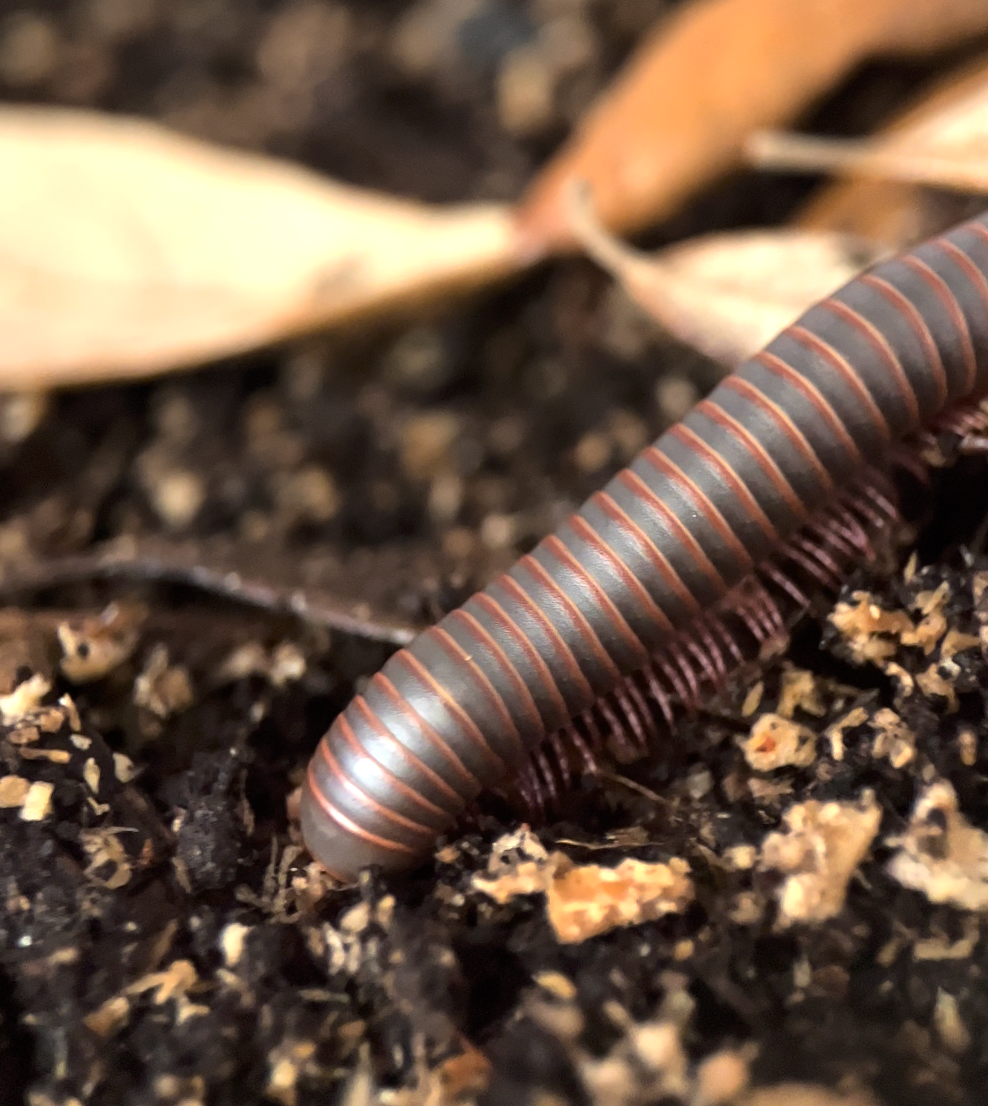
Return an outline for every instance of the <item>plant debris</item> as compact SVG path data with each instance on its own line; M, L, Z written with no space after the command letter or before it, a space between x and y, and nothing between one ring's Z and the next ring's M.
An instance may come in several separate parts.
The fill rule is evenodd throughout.
M599 220L614 232L633 230L667 217L694 191L739 163L748 133L793 117L864 58L876 54L912 54L943 47L988 28L988 15L978 0L916 0L905 8L891 0L841 1L819 8L802 6L797 13L785 0L701 0L684 6L660 24L557 155L540 173L522 202L517 219L531 251L540 253L574 241L567 211L567 192L576 180L590 184ZM707 72L716 57L716 80L696 81L697 72Z
M804 767L812 763L816 754L816 735L806 727L801 726L780 715L768 712L759 716L746 740L741 743L747 763L756 771L770 771L775 768L791 765Z
M589 202L574 199L573 227L579 244L618 281L630 298L661 326L710 357L732 368L759 350L813 304L830 294L866 267L887 256L887 251L862 239L830 232L790 229L736 232L696 238L649 255L633 250L607 234L593 216Z
M948 902L962 909L988 911L988 834L971 825L960 812L956 793L948 781L937 781L929 786L918 799L905 835L890 840L899 850L889 863L889 873L902 884L923 893L934 903Z
M885 152L911 165L910 181L899 174L872 176L853 172L848 178L838 179L815 192L797 219L806 229L859 235L894 248L906 248L964 216L964 210L981 208L982 200L975 198L976 208L960 197L947 195L940 187L928 187L920 182L924 175L921 164L926 156L945 157L954 164L967 160L969 172L975 171L983 149L985 89L988 82L988 64L982 56L934 81L916 100L865 143L867 154Z
M800 922L822 921L837 915L844 906L847 885L875 839L881 820L881 810L872 792L865 792L856 803L821 803L813 800L791 807L784 815L784 831L769 834L762 845L761 862L763 866L783 873L786 878L779 891L779 925L784 927Z
M693 887L688 875L690 866L680 858L673 858L667 863L647 863L627 857L615 869L592 865L575 865L563 852L548 854L526 829L495 841L487 874L473 876L473 886L503 904L515 896L544 892L546 896L547 916L559 941L566 943L578 943L619 926L628 926L683 910L693 898ZM520 850L522 858L512 864L507 855Z
M659 330L586 258L565 257L474 300L261 350L179 377L1 398L0 631L0 1064L7 1099L42 1104L356 1106L749 1106L778 1103L980 1106L988 1047L984 913L925 893L944 886L978 900L978 867L950 868L946 857L975 855L987 829L988 563L982 550L984 459L968 456L921 487L904 478L906 569L892 555L851 575L842 594L795 627L785 656L768 657L654 744L648 757L585 776L529 831L500 795L483 795L417 871L339 886L305 852L290 805L320 734L391 650L509 565L717 381L723 370ZM460 202L504 212L661 17L669 29L718 5L569 0L272 0L264 4L28 0L0 16L0 92L8 102L140 117L243 156L288 160L364 194L407 197L430 213ZM723 183L650 244L786 221L806 196L803 182L752 174ZM871 133L943 60L866 66L804 121L811 133ZM959 9L939 1L927 34L897 7L892 18L918 49L944 40ZM728 50L742 53L773 5L748 4L749 23L723 29ZM716 66L712 54L690 64L673 94L683 104ZM905 860L924 887L906 886L894 872ZM547 905L554 886L563 890L557 929ZM806 66L792 41L780 55L788 67ZM788 78L751 66L746 81Z

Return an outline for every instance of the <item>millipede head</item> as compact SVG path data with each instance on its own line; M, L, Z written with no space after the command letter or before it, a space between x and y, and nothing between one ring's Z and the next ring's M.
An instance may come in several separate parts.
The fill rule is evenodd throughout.
M328 810L324 799L315 793L310 776L303 785L300 806L300 827L307 846L315 859L334 877L345 882L355 881L361 869L373 865L389 870L403 870L421 863L422 857L413 853L398 852L383 841L379 843L354 825L352 829L345 825L346 817Z

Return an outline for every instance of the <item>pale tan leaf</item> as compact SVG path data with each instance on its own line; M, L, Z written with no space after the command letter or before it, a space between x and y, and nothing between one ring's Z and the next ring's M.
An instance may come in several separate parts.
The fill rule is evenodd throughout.
M597 224L581 201L575 201L572 217L575 235L590 255L616 278L632 299L664 328L725 365L734 366L763 347L811 305L829 294L885 254L859 238L839 234L785 229L730 232L693 239L650 255L633 250L607 233Z
M243 350L301 331L343 321L365 312L424 299L485 282L514 268L512 230L506 209L493 205L434 208L340 185L288 163L215 147L170 132L155 124L79 111L8 106L0 112L0 387L13 388L145 375Z
M762 168L780 170L854 175L876 179L923 185L964 192L981 193L988 191L988 131L980 137L980 147L965 143L954 151L933 140L925 146L918 142L906 148L884 140L854 140L767 131L752 136L748 148L752 162ZM977 123L988 124L988 88L985 101L980 107L987 112Z
M573 245L565 209L565 191L575 178L587 180L593 187L602 223L615 231L630 230L665 217L697 189L741 161L744 141L751 130L779 125L796 116L865 57L880 54L910 54L934 50L988 28L988 5L982 0L795 0L692 0L660 24L585 117L569 141L539 174L519 206L519 227L532 254Z
M929 181L941 188L952 188L962 183L980 192L988 178L988 58L982 56L938 81L866 146L867 158L861 161L862 144L857 142L835 152L846 163L835 170L850 173L850 179L839 180L822 189L806 206L797 222L806 229L833 230L862 235L900 249L941 230L959 217L952 204L925 186Z

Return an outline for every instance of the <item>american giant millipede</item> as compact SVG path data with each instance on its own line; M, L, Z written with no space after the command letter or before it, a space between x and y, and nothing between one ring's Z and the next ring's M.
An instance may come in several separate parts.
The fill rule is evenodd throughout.
M870 553L869 538L896 514L884 476L892 466L897 442L937 425L953 410L988 393L988 213L859 276L813 308L745 363L509 571L391 657L333 724L311 760L300 811L306 844L329 871L348 878L368 864L399 869L419 861L478 793L513 775L522 794L569 772L571 756L589 759L602 727L629 735L623 739L644 746L649 717L672 719L671 702L695 706L702 694L722 683L743 650L781 633L785 603L805 606L806 581L835 585L843 568Z

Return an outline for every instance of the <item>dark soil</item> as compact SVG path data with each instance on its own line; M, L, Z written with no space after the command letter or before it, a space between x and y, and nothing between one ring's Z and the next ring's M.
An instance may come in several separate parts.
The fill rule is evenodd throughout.
M820 710L796 708L794 721L820 735L810 764L756 771L738 747L753 723L743 686L640 764L581 786L561 819L535 831L581 864L687 859L697 894L688 910L568 946L555 939L540 894L497 904L475 886L495 840L518 824L487 809L418 873L330 888L301 848L286 805L325 726L404 635L450 608L536 541L718 379L716 366L654 334L591 264L569 259L438 319L306 341L157 382L0 403L0 558L10 580L31 577L0 614L0 696L0 751L0 888L0 1074L3 1102L128 1104L395 1103L700 1103L694 1088L711 1056L743 1067L756 1085L799 1079L872 1094L895 1106L983 1102L988 1068L988 962L981 915L904 887L887 868L918 798L939 780L953 785L961 815L933 811L920 856L944 862L962 832L986 825L988 663L977 646L949 656L947 631L977 636L988 617L972 546L984 513L985 465L970 461L924 493L918 570L855 579L878 606L918 621L931 592L944 625L928 649L888 634L891 656L862 665L826 617L804 624L787 656L765 669L758 711L777 710L787 671L809 670ZM0 6L0 95L143 114L206 138L296 158L340 179L436 201L515 197L655 17L662 0L487 0L450 6L438 37L424 20L439 0L5 0ZM792 807L812 801L857 804L870 788L882 824L834 919L784 925L780 872L747 863ZM562 17L575 21L583 41L543 117L519 126L497 97L510 53ZM745 175L716 186L660 237L784 219L808 186ZM873 67L838 93L819 119L871 125L922 75L918 69ZM894 756L878 745L886 711L895 711L909 736ZM642 1028L671 1027L680 1060L657 1059ZM988 862L969 833L965 865L975 899ZM106 571L107 542L130 551L127 571ZM840 750L824 731L860 708ZM300 587L316 616L293 616L290 595ZM26 818L25 793L47 804L43 819ZM258 604L228 573L268 588ZM340 632L352 618L371 634Z

